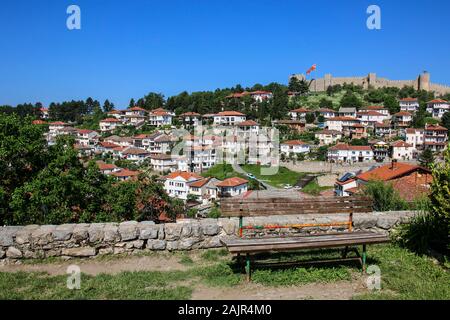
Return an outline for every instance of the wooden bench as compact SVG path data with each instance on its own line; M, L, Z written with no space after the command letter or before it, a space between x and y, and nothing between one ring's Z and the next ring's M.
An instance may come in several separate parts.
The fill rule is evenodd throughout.
M310 198L306 199L294 198L250 198L246 199L240 198L232 198L221 200L222 217L239 217L239 237L228 237L221 239L222 244L232 253L237 255L238 259L245 255L245 268L248 282L251 277L251 254L267 252L278 252L307 249L338 248L344 248L341 260L347 260L347 254L350 248L357 254L356 258L361 262L363 272L365 271L367 254L366 245L390 242L388 236L379 233L367 232L354 232L353 223L353 215L359 213L369 213L373 211L373 204L371 199L367 197L331 197L327 198ZM282 215L312 215L310 214L321 215L348 214L348 220L323 223L310 223L283 225L243 225L243 217L252 217ZM314 228L327 228L330 227L340 227L343 232L323 233L299 236L253 237L244 237L244 230L266 230ZM360 255L357 246L362 246L362 255Z

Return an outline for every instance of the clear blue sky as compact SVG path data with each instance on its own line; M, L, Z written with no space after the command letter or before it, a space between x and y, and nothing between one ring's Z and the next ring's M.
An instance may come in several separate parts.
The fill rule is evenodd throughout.
M274 81L286 84L289 74L303 72L315 62L318 66L316 77L331 73L336 76L364 75L370 72L393 79L412 79L425 69L431 72L432 82L450 84L450 25L449 20L450 0L374 0L325 0L321 1L287 0L229 0L225 1L213 0L70 0L1 0L0 5L0 105L39 101L46 105L50 102L92 97L102 101L108 97L119 108L127 107L130 97L138 98L151 91L163 93L166 97L184 91L214 90L219 87L231 87L238 83L248 86L258 83L265 84ZM366 9L371 4L378 4L382 11L382 30L372 32L366 28ZM82 30L69 31L66 27L66 9L72 3L81 7Z

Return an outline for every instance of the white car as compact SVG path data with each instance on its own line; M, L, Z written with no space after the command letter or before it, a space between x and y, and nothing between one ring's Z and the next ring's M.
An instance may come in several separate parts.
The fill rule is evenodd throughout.
M247 177L248 177L252 179L256 179L256 178L253 174L249 173L248 172Z
M289 190L287 189L292 189L293 188L292 185L288 184L285 184L284 187L284 189Z

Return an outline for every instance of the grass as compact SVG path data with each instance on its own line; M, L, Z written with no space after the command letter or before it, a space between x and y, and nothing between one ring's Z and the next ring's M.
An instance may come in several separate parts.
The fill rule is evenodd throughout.
M320 186L317 182L316 180L313 180L301 190L303 192L312 195L316 196L320 195L321 192L326 190L333 189L333 187L324 186Z
M211 287L232 288L238 285L245 285L245 278L241 266L232 261L225 249L202 251L200 261L192 263L191 253L181 253L180 258L189 267L182 271L124 272L113 275L102 274L95 276L81 275L81 290L70 290L66 288L67 275L53 276L43 273L27 273L23 272L11 273L0 273L0 299L146 299L157 300L190 299L195 286L200 283ZM353 298L357 299L450 299L450 274L445 268L435 264L428 257L416 255L407 250L394 245L377 245L368 247L368 265L378 265L381 269L382 291L369 292ZM342 281L350 281L355 276L360 277L359 264L339 263L329 264L317 264L274 268L258 267L253 271L252 277L253 281L266 287L283 287L296 286L308 283L330 283ZM319 260L337 257L340 253L334 249L296 253L263 254L258 256L258 261L269 262L273 260L285 262L314 259Z
M284 167L279 167L278 173L274 175L261 175L261 165L251 165L249 164L241 166L245 171L252 174L262 181L266 182L270 185L278 188L282 188L286 184L295 185L298 181L298 180L306 175L306 173L301 173L292 171Z
M238 174L233 170L232 165L228 164L219 164L212 167L207 171L201 174L204 177L213 177L217 179L222 180L233 177L237 176Z

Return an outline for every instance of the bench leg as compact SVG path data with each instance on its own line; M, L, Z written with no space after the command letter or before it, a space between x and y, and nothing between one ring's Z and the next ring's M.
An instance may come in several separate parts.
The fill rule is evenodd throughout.
M362 270L364 274L366 271L366 260L367 256L366 245L363 245L362 258Z
M347 256L349 247L347 245L342 252L342 257L344 260Z
M251 273L250 260L250 256L247 252L246 257L246 264L245 268L246 274L247 282L250 282L251 280Z

